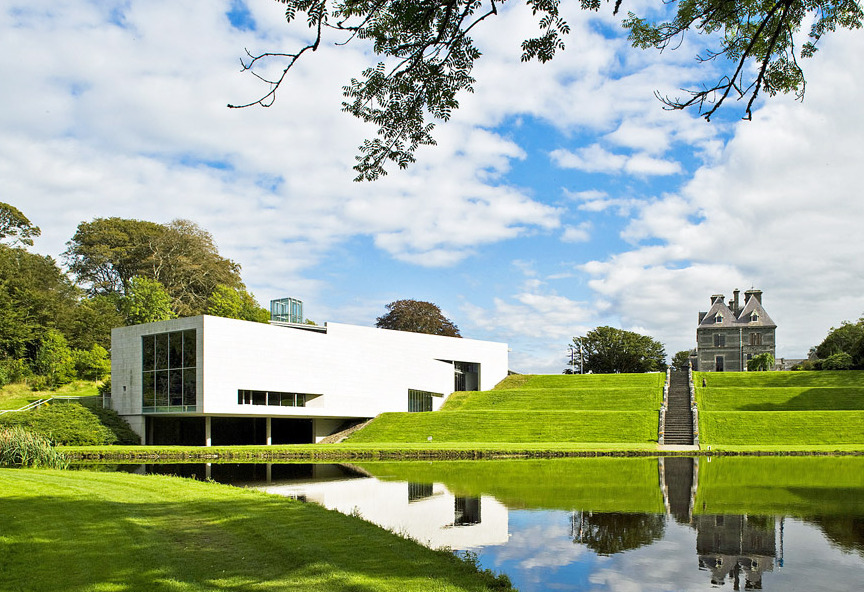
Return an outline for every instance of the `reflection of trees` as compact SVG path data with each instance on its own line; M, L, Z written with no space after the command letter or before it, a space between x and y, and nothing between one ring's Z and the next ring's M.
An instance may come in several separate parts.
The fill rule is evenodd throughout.
M807 519L807 521L817 526L830 541L846 552L856 552L864 558L864 517L834 516L824 516Z
M579 542L601 555L609 555L651 544L655 540L662 538L665 528L665 521L662 515L642 513L578 513L573 516L574 524L574 542Z

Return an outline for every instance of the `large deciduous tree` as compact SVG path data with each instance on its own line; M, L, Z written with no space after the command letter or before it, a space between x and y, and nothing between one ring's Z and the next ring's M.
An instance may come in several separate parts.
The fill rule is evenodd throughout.
M0 244L0 358L24 358L32 360L36 353L40 340L48 329L64 330L74 315L81 293L59 268L51 257L32 254L21 248L13 248Z
M604 373L638 373L654 371L663 371L667 368L665 350L662 344L648 336L607 326L601 326L587 333L585 337L574 338L573 342L582 346L583 372Z
M19 210L13 206L4 202L0 202L0 241L7 240L13 245L17 243L21 245L33 246L33 237L40 237L41 231L38 226L33 225L29 219Z
M126 295L121 298L121 309L126 319L126 324L130 325L167 320L176 316L172 310L170 297L162 284L155 280L144 277L135 277L130 280Z
M823 341L815 348L814 353L819 360L824 360L820 367L824 369L833 369L840 359L845 366L859 368L864 367L864 318L860 318L856 323L845 321L837 328L832 327ZM832 362L828 364L829 368L826 367L824 362L832 358ZM844 353L844 357L834 357ZM851 361L851 365L847 365L847 361Z
M208 301L207 314L215 316L265 323L269 322L270 314L268 310L260 306L253 296L243 288L237 289L220 284L213 291Z
M344 86L343 110L377 127L377 138L363 142L355 167L358 180L373 180L386 173L385 165L389 162L404 168L413 162L418 146L434 144L432 119L446 121L458 106L457 94L474 89L473 65L481 55L470 33L496 15L503 0L277 0L285 5L287 22L304 21L313 33L308 43L293 50L249 54L242 66L268 85L258 100L228 107L270 106L291 69L304 54L315 52L323 41L345 45L355 39L369 40L380 61ZM684 99L661 98L668 108L681 109L694 106L709 120L727 98L746 99L745 116L750 118L753 103L760 93L794 92L802 98L806 83L798 59L813 56L822 37L838 28L860 28L863 10L857 0L678 0L674 19L654 23L631 12L623 22L634 46L641 48L674 49L689 31L708 35L709 49L697 59L719 65L717 79L702 83ZM539 28L537 36L522 41L522 60L550 61L564 46L564 38L571 30L559 12L560 0L522 0L531 9ZM579 0L582 10L600 10L601 0ZM801 26L810 26L808 41L798 46ZM613 11L617 13L624 2L615 0ZM714 76L714 69L706 69L708 76Z
M452 321L445 317L439 307L431 302L411 300L397 300L386 305L388 312L384 315L377 318L376 327L386 329L455 337L461 337L458 327Z
M96 218L91 222L82 222L67 246L64 256L70 270L92 295L111 295L127 296L132 278L139 277L157 281L164 286L171 299L172 311L179 316L189 316L206 312L210 296L219 284L235 288L242 287L238 264L220 255L211 234L190 221L176 220L164 225L146 221L115 218Z

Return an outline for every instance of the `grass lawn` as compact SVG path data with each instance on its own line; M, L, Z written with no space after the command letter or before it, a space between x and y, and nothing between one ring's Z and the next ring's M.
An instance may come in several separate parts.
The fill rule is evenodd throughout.
M26 406L30 403L41 399L45 399L55 396L98 396L98 391L95 383L88 381L76 381L52 391L32 391L26 384L20 383L10 384L0 388L0 410L16 410Z
M490 495L510 507L524 507L570 511L574 509L599 512L641 512L664 513L663 498L658 486L658 462L656 458L581 458L507 461L473 461L401 462L361 463L361 467L378 478L419 483L444 483L454 495L474 497Z
M574 411L579 410L652 411L660 408L662 401L662 384L660 388L649 387L617 388L597 388L582 390L572 390L557 388L534 388L499 390L480 392L456 392L448 397L441 411L504 410L523 411L546 410Z
M694 372L694 383L697 387L701 387L703 377L707 382L708 388L721 387L732 387L745 388L790 386L794 387L817 386L840 387L844 386L855 387L864 386L864 371L784 371L782 372Z
M858 371L810 372L695 373L696 397L699 409L700 441L703 447L711 446L717 449L747 451L756 448L766 450L805 450L810 447L853 446L864 449L864 372ZM708 386L701 386L704 378Z
M491 444L502 443L582 443L586 444L627 442L637 445L657 443L658 416L665 374L584 375L513 375L502 381L493 391L453 393L439 411L423 413L385 413L346 440L347 445L385 443L429 443L447 443L478 442Z
M494 390L517 389L528 388L581 390L599 388L658 388L662 389L665 379L665 373L641 373L637 374L617 374L551 375L511 375L499 383Z
M864 411L797 411L793 412L775 411L749 411L743 412L729 411L727 412L699 412L701 437L704 437L703 444L760 445L803 445L860 444L864 443Z
M617 412L603 411L563 412L555 411L464 411L450 412L440 411L424 413L386 413L379 416L366 427L352 435L346 444L385 442L393 443L426 442L430 436L433 442L506 442L510 443L533 442L657 442L658 412L624 411Z
M136 591L290 590L305 591L484 591L493 579L447 552L430 550L356 518L329 511L317 506L240 488L168 477L77 471L50 471L0 469L0 515L4 516L0 533L0 587L5 590L85 592L96 591Z
M812 410L864 410L864 387L846 387L804 386L788 387L784 386L767 388L742 388L724 387L705 389L698 387L697 392L697 403L702 411L789 411Z
M699 485L694 509L697 513L718 514L747 514L812 516L817 515L841 515L864 516L864 457L758 457L720 457L708 462L704 459L699 459Z

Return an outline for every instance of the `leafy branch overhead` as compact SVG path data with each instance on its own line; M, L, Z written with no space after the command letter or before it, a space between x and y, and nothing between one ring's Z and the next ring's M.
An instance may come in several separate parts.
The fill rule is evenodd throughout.
M481 55L470 34L474 28L495 15L506 0L276 0L286 5L286 18L289 23L303 19L313 34L310 42L292 52L267 52L255 54L248 51L242 67L266 84L266 92L255 101L229 107L271 106L291 69L304 54L316 51L329 32L337 45L346 45L357 39L369 42L382 60L343 87L343 110L377 127L376 138L363 141L356 159L357 180L374 180L386 174L385 165L395 163L402 169L415 161L415 152L421 145L434 145L434 120L447 121L459 104L457 96L460 91L473 92L472 66ZM630 31L630 39L636 48L675 49L689 30L708 35L717 47L698 57L701 62L724 61L719 79L689 92L686 99L659 97L670 110L696 107L708 120L728 98L747 99L745 118L751 118L753 105L759 93L795 92L799 98L803 97L806 82L797 58L812 57L822 36L839 28L861 28L863 12L858 0L680 0L672 21L655 23L629 13L622 25ZM560 0L521 0L531 9L539 27L538 36L522 41L522 61L549 61L565 47L563 39L571 30L559 12ZM807 43L796 47L796 36L805 22L812 22ZM579 0L581 9L598 11L602 0ZM272 62L281 64L274 78L259 73ZM617 14L623 0L616 0L612 11Z

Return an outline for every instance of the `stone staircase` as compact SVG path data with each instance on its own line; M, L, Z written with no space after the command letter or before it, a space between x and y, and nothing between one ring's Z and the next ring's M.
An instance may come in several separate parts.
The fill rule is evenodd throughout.
M668 397L668 407L666 412L665 429L665 445L693 445L693 415L690 406L689 381L687 371L672 371L670 377L670 383Z

